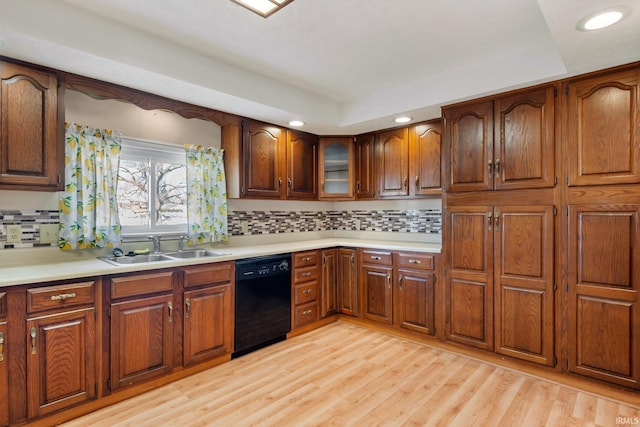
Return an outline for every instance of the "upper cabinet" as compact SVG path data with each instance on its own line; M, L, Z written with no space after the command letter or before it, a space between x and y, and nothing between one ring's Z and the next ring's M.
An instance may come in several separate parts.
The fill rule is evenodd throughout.
M410 127L385 131L378 134L378 195L382 197L419 196L441 193L441 187L440 179L441 173L441 124L440 120L417 124Z
M319 157L320 190L319 199L353 199L354 195L353 141L353 137L328 137L324 138L320 138Z
M242 187L241 196L247 198L265 198L282 199L286 198L303 199L313 199L317 197L316 177L315 170L317 159L317 138L312 135L252 121L244 121L242 125Z
M375 196L376 183L375 152L375 133L367 133L369 134L358 135L355 139L354 147L355 155L355 186L356 199L373 199Z
M64 155L63 132L63 108L58 105L64 101L58 91L64 90L58 87L58 79L54 73L11 63L0 61L0 189L55 191L63 189L63 159Z
M639 145L640 123L638 112L640 77L639 69L583 79L569 83L567 87L568 99L568 115L569 185L574 186L587 185L640 183L640 149Z
M554 187L555 183L554 103L555 91L553 86L547 86L486 101L444 108L445 140L446 149L445 164L448 192L499 190Z

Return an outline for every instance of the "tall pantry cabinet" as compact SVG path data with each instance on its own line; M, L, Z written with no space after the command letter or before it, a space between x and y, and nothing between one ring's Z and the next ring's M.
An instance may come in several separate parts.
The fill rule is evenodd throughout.
M568 295L567 313L568 323L568 371L637 389L640 388L640 315L638 305L638 292L640 285L640 151L639 143L640 125L638 110L640 99L640 69L634 69L602 74L567 82L563 88L566 96L568 170L567 175L568 279L566 284Z
M444 255L446 274L446 336L450 340L546 365L555 364L554 331L554 241L557 209L555 203L554 86L543 86L509 95L444 108L444 135L443 139L445 194L443 204L445 208Z

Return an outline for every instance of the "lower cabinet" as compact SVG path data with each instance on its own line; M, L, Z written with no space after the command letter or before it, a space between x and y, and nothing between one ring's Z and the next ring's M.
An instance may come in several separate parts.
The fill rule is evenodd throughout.
M26 350L27 418L34 418L96 398L96 317L94 301L96 281L84 282L42 287L27 290Z
M0 426L7 426L9 422L9 405L8 382L8 366L7 337L8 332L7 323L0 321Z
M314 250L312 251L300 252L292 254L293 267L292 272L292 330L312 323L318 320L318 301L319 287L318 282L320 275L320 262L321 250Z
M338 269L338 249L328 249L322 251L322 267L320 301L321 299L320 317L323 318L336 313L338 309L338 304L337 283L340 279Z
M166 271L147 274L137 274L111 278L110 331L110 377L108 382L112 391L172 372L174 364L174 302L173 291L174 287L173 272Z
M337 311L344 314L358 317L358 279L356 257L357 254L355 249L347 248L341 248L337 250L337 265L336 269L337 273L336 285Z
M638 291L640 287L640 276L637 268L640 263L640 204L611 204L601 205L569 206L570 217L569 246L569 371L579 374L640 390L640 309L638 303Z
M397 281L397 303L394 309L397 324L401 327L431 335L435 334L434 303L434 290L436 279L436 256L428 254L399 252L394 254L397 271L396 277Z
M234 312L234 262L224 262L210 265L187 267L184 272L184 283L185 289L183 297L184 326L183 365L187 366L226 354L230 354L233 350Z
M393 272L391 252L363 249L360 252L360 277L361 301L361 312L362 318L389 324L393 324L392 283L392 274Z

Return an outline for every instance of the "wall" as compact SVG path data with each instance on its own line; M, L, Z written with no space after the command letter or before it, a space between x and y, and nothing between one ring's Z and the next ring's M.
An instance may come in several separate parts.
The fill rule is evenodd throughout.
M251 242L270 241L301 233L311 236L321 233L333 232L341 235L364 236L371 238L388 238L417 241L439 242L441 229L441 198L412 200L389 200L354 202L289 201L249 200L230 199L228 212L230 238L252 237ZM130 104L113 100L95 100L77 91L67 90L65 94L65 121L101 128L117 130L126 136L180 144L195 144L207 146L220 147L221 139L221 128L214 123L198 119L186 119L172 112L155 110L147 111ZM58 246L56 244L39 244L39 228L42 223L58 223L58 193L40 192L0 191L0 249ZM18 244L7 244L3 226L16 223L21 224L23 231L22 242Z

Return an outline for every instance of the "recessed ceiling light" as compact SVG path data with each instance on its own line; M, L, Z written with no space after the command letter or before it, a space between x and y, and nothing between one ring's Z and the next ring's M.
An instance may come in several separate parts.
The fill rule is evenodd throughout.
M294 0L231 0L237 3L265 18L276 12Z
M300 127L304 125L305 123L299 120L293 120L289 122L289 125L293 127Z
M577 23L576 28L581 31L591 31L601 29L612 25L620 21L631 13L631 9L625 6L618 6L609 8L590 14L583 18Z
M412 119L411 117L407 116L399 116L401 117L397 117L394 119L395 123L399 123L398 124L410 122Z

